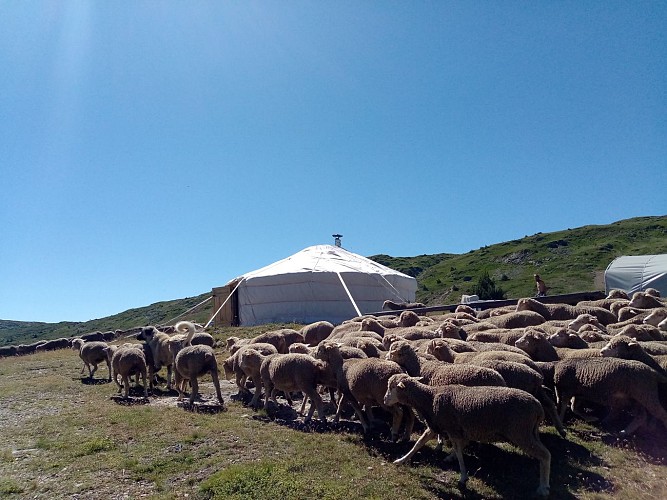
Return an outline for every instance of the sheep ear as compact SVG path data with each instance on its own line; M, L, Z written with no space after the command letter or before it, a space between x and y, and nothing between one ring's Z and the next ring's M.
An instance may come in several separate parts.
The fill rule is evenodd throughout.
M398 387L402 389L406 388L405 387L404 383L405 382L401 381L397 384L397 388Z
M414 381L420 382L425 378L421 376L420 376L418 377L409 377Z
M635 341L632 341L627 344L629 348L630 347L635 348L635 347L639 347L640 345L639 343Z
M344 344L340 342L336 342L334 345L339 348L341 348Z

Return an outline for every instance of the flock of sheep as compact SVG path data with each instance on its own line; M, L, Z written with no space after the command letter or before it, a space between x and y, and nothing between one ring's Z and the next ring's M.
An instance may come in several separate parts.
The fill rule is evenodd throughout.
M462 454L467 442L508 441L539 462L539 496L548 495L551 455L540 439L539 427L546 417L564 439L566 435L564 420L568 409L583 420L624 421L622 434L629 435L642 426L660 424L667 430L667 302L652 288L631 297L616 289L602 300L565 304L545 304L533 298L520 299L516 306L477 311L461 304L455 312L425 317L407 309L394 316L359 316L336 326L322 320L303 327L300 331L289 329L270 330L251 339L227 338L230 356L222 362L225 378L235 380L240 395L248 397L251 408L268 407L280 392L290 405L296 392L304 395L300 412L308 422L314 415L326 422L323 393L337 406L333 421L338 421L349 404L367 434L375 431L378 421L372 410L381 407L390 418L392 440L410 441L416 417L426 428L409 452L394 463L406 463L428 441L437 437L439 449L448 441L454 450L445 460L458 460L461 486L469 479ZM74 339L70 345L77 350L92 379L99 364L106 362L110 376L127 399L132 376L141 377L145 398L162 366L167 368L167 388L176 387L180 400L189 392L190 405L198 398L198 377L210 374L219 404L223 406L213 337L186 320L175 324L173 336L152 326L142 328L136 337L144 342L113 345L101 340Z

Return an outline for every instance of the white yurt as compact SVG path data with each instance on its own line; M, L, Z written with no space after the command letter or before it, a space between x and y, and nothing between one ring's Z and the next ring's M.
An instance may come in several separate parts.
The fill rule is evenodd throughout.
M352 317L382 310L383 301L414 302L417 285L416 279L337 246L325 245L315 245L304 249L288 257L229 281L225 286L213 289L215 317L215 325L240 325L247 326L271 323L288 323L292 322L304 324L324 320L337 324Z
M613 289L618 289L626 291L630 296L638 291L642 291L648 288L654 288L660 291L662 296L667 296L667 254L653 255L621 256L612 261L607 268L605 272L605 285L606 293Z

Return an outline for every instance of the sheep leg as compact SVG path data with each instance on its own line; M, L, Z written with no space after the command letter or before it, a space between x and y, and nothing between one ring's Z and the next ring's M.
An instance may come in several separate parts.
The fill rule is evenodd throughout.
M508 436L507 440L521 450L527 455L539 461L539 486L536 492L537 496L548 496L549 490L551 455L549 451L543 444L540 439L539 426L539 422L535 422L532 433L527 433L524 431L515 432L513 436Z
M566 438L566 432L563 426L562 421L559 417L556 407L552 399L545 393L543 389L540 389L537 394L537 398L542 405L545 412L549 417L552 423L557 430L561 437Z
M111 382L112 378L112 372L110 360L107 358L106 362L108 370L108 381Z
M211 377L213 381L216 392L216 394L217 398L221 405L224 403L221 391L219 380L219 376L217 370L212 370L211 373Z
M404 456L394 461L393 463L399 465L409 462L412 456L428 442L432 439L437 435L434 431L427 427L423 434L420 437L413 446L411 450Z
M198 380L196 376L195 376L190 379L191 388L191 392L189 400L190 405L192 405L193 404L195 399L198 395Z
M250 392L245 385L246 381L246 375L241 373L237 373L236 376L236 384L239 389L239 395Z
M304 401L310 399L311 403L310 408L308 414L304 420L304 422L310 421L314 413L314 410L317 409L318 417L320 421L326 422L326 418L323 411L323 402L316 389L309 391L304 396Z
M460 471L460 477L458 483L460 488L465 488L466 484L468 480L468 476L467 469L464 462L463 454L463 450L468 442L462 439L452 439L454 451L458 460Z
M261 378L258 378L258 384L255 384L255 392L252 399L249 404L252 408L258 408L260 404L261 395L262 389L262 383Z
M411 408L406 406L404 410L405 429L400 441L402 442L409 441L414 426L415 418L414 414Z
M334 422L338 422L340 414L345 402L349 401L358 417L362 426L364 433L368 432L370 428L369 424L367 423L362 411L354 397L343 392L339 401L336 414L334 418Z
M403 408L399 405L395 405L390 408L385 408L391 411L392 417L391 438L392 442L397 442L398 438L400 426L403 419L403 415L404 413Z
M94 376L94 374L97 369L97 365L96 363L92 363L93 369L92 367L92 372L89 365L89 371L90 379L92 380Z
M167 390L171 390L172 388L172 374L173 376L172 369L172 365L167 365Z
M123 392L123 397L124 399L128 399L129 393L129 383L130 385L129 378L130 378L127 374L123 374L122 376L123 386L124 391Z
M146 368L142 368L141 371L141 376L143 381L144 395L145 398L148 398L147 377L147 372Z
M304 414L305 408L309 398L305 396L304 396L302 400L302 404L300 408L298 413L301 415L303 415ZM311 401L311 408L312 406L312 399Z
M182 401L184 394L183 390L182 377L178 370L176 370L174 383L178 392L178 401Z

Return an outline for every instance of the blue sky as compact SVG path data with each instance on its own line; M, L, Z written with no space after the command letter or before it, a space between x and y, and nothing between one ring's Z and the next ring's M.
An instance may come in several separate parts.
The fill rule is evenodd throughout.
M161 301L197 295L313 244L333 243L332 233L343 233L343 247L362 255L410 256L445 252L458 253L532 234L667 212L667 2L401 2L357 1L175 2L11 1L0 3L0 318L27 321L85 321Z

